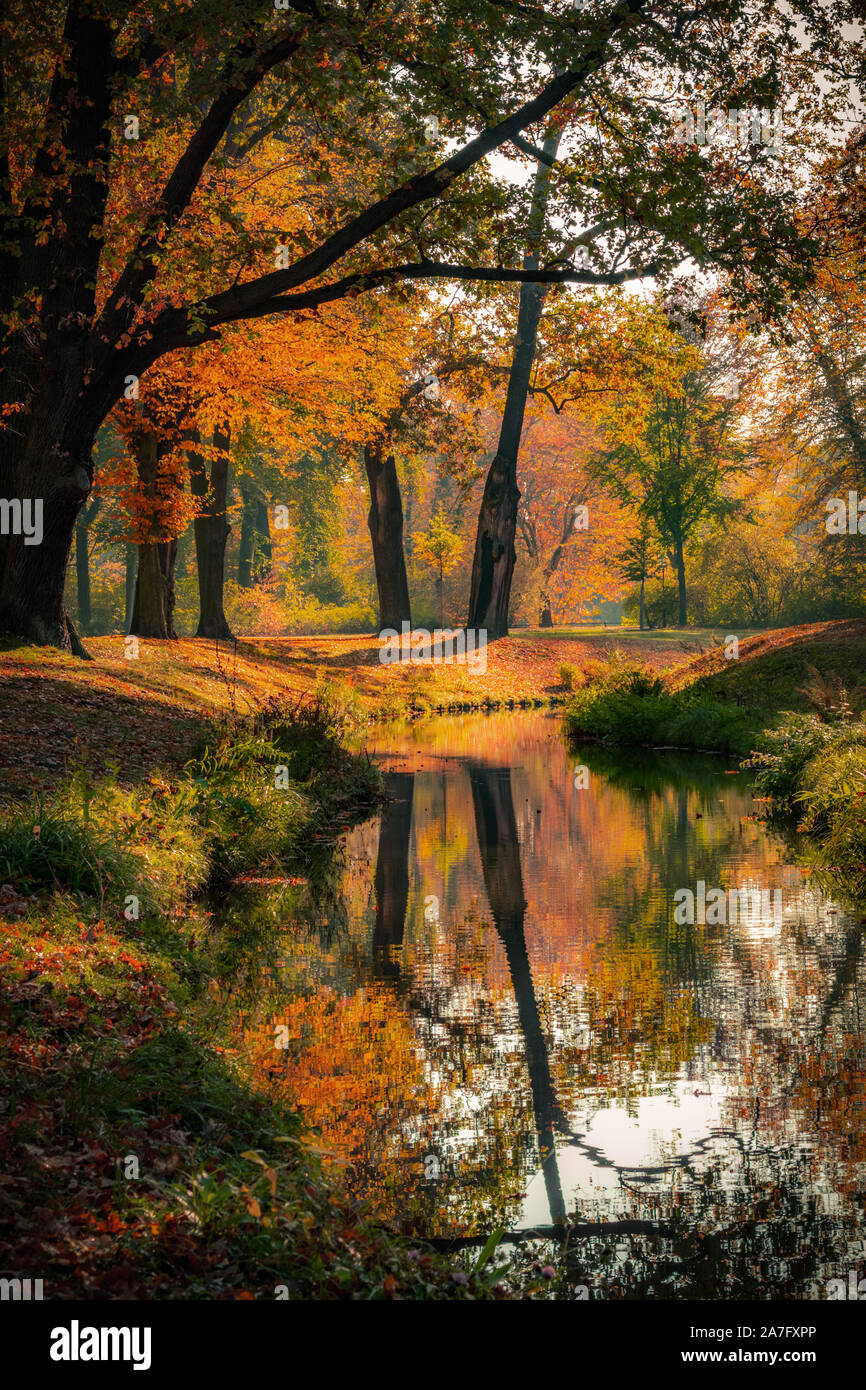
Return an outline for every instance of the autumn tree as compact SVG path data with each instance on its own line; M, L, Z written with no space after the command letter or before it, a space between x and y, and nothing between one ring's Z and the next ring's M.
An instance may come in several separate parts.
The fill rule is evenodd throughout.
M658 539L648 518L642 517L638 529L618 556L618 566L624 578L639 585L639 627L642 632L646 626L646 614L645 595L647 582L658 570L661 554Z
M685 557L686 545L703 521L732 514L737 504L726 486L748 466L748 445L741 428L746 398L746 380L735 398L722 384L730 368L726 357L714 358L710 343L692 344L671 328L665 316L650 312L643 320L641 335L634 341L635 367L632 391L604 404L598 416L606 444L592 462L593 473L626 505L633 506L639 519L650 525L668 550L677 578L679 626L687 625L687 599Z
M417 556L434 570L436 577L436 589L440 624L444 629L444 577L457 565L463 546L463 541L459 534L450 528L441 503L433 517L428 531L424 533L416 533L415 539Z
M538 271L523 267L523 198L484 163L509 140L531 148L525 135L578 95L615 109L628 146L596 176L597 197L635 219L643 267L668 213L656 193L678 165L682 248L741 260L752 276L790 240L785 204L753 181L747 201L715 196L692 152L642 163L631 156L647 131L670 127L665 102L645 105L659 74L694 65L697 87L708 76L739 99L777 96L779 64L796 49L816 65L829 39L840 44L834 9L799 0L793 6L809 34L804 44L771 0L746 5L716 0L698 8L639 0L613 0L563 15L558 4L477 5L469 24L462 0L444 0L432 10L408 5L398 22L387 0L356 9L289 0L285 11L266 0L204 0L190 8L125 0L51 1L39 10L15 0L3 9L0 127L0 310L6 335L0 387L5 443L0 470L0 495L44 499L45 537L38 548L11 534L0 537L0 626L23 639L67 645L76 641L63 608L63 581L76 519L93 485L92 440L131 377L140 379L165 353L218 340L228 323L299 311L407 280L599 281L573 265L565 244L547 249ZM242 165L227 148L240 129L240 149L283 143L281 168L301 173L310 192L284 233L250 215ZM341 158L354 147L361 171L353 193L329 197L329 153ZM386 149L358 136L360 118L398 126L401 139ZM450 151L425 143L422 133L431 112L449 123ZM312 123L328 131L328 150L305 138ZM760 70L748 61L753 52L770 58ZM624 120L634 101L641 109L636 124ZM575 179L573 204L586 198ZM630 189L614 187L625 169Z
M557 413L541 399L523 430L520 448L518 527L538 583L540 627L553 626L555 609L561 613L582 608L585 602L614 596L620 585L613 558L623 535L622 510L604 492L589 468L591 459L600 442L591 423L574 412Z

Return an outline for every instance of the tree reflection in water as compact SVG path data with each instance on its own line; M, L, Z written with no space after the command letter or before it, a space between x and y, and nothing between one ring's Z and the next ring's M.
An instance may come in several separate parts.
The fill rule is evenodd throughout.
M294 1043L280 1075L293 1096L320 1121L326 1141L348 1158L351 1182L405 1228L419 1235L477 1234L500 1222L512 1229L579 1225L581 1238L571 1252L576 1278L600 1283L606 1296L655 1297L810 1296L856 1263L862 1235L866 1142L861 1005L864 971L861 926L811 890L783 842L755 822L746 784L714 760L668 754L618 759L596 749L569 755L548 718L535 716L430 722L399 739L388 731L387 806L378 820L350 834L335 937L302 931L299 908L273 1015L289 1019ZM700 879L719 886L784 886L784 922L677 925L672 895ZM573 789L574 758L591 768L589 789ZM585 1238L597 1222L609 1222L606 1236ZM424 1165L431 1154L441 1166L434 1182Z

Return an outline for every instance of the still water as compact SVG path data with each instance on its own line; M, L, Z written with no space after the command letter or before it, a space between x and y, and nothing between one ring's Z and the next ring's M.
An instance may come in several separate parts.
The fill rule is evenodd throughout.
M566 1244L575 1275L599 1293L635 1297L826 1297L826 1283L863 1263L866 1162L862 924L812 887L795 850L757 821L747 778L715 757L671 752L640 755L565 748L555 714L527 713L428 721L384 733L367 747L384 771L390 799L382 814L349 833L327 897L296 893L281 932L268 992L249 1021L244 1044L260 1085L296 1097L351 1186L408 1233L439 1237L534 1229L561 1252L563 1227L579 1227ZM734 922L730 905L685 921L684 890L699 891L748 891Z

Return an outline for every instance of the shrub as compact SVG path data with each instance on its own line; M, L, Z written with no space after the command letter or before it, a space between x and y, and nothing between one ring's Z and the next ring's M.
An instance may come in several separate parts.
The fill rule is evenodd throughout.
M650 671L632 668L618 670L613 675L594 681L575 693L567 707L564 722L566 733L574 739L585 738L634 746L674 746L745 755L753 746L755 731L752 720L746 712L705 696L699 697L687 692L666 691L663 682Z
M756 792L771 799L779 811L791 811L804 785L805 768L828 747L837 750L866 739L866 730L859 724L843 723L827 724L815 715L790 712L782 715L783 723L764 732L749 764L756 770L754 785Z
M155 777L142 787L128 792L109 780L93 783L81 770L49 801L37 799L0 815L0 878L29 893L55 890L121 907L127 894L138 896L142 911L164 911L178 899L202 887L206 877L207 849L199 840L191 810L170 781Z
M216 731L179 779L155 775L133 790L124 790L108 779L93 783L82 769L50 799L13 808L0 815L0 883L9 883L23 894L57 890L121 909L128 894L138 897L141 913L162 912L204 887L208 880L223 881L251 868L284 866L300 853L300 840L316 825L332 825L352 807L374 802L379 788L379 775L367 759L352 757L337 740L347 717L320 700L306 707L267 706L247 727L226 726Z

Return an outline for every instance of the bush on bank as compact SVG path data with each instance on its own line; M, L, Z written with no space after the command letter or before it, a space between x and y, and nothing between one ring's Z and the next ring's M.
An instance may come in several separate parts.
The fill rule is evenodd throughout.
M810 853L816 864L831 872L852 900L861 902L866 894L866 723L847 717L826 722L814 715L788 713L777 727L765 731L749 764L753 769L755 794L767 799L770 815L796 820L798 831L810 838Z
M564 728L567 736L626 746L676 747L745 755L752 749L758 726L750 712L689 687L673 692L666 687L665 680L648 667L614 651L606 662L593 663L584 670L584 683L572 696L564 713Z
M210 884L225 881L249 869L275 869L290 863L320 826L332 827L376 805L379 776L367 759L351 757L340 744L328 707L318 704L290 711L271 706L246 725L234 724L213 729L180 778L156 772L134 789L123 789L106 777L95 782L82 767L53 795L0 811L0 882L12 882L23 894L58 891L97 901L101 910L122 908L133 895L141 913L166 911Z

